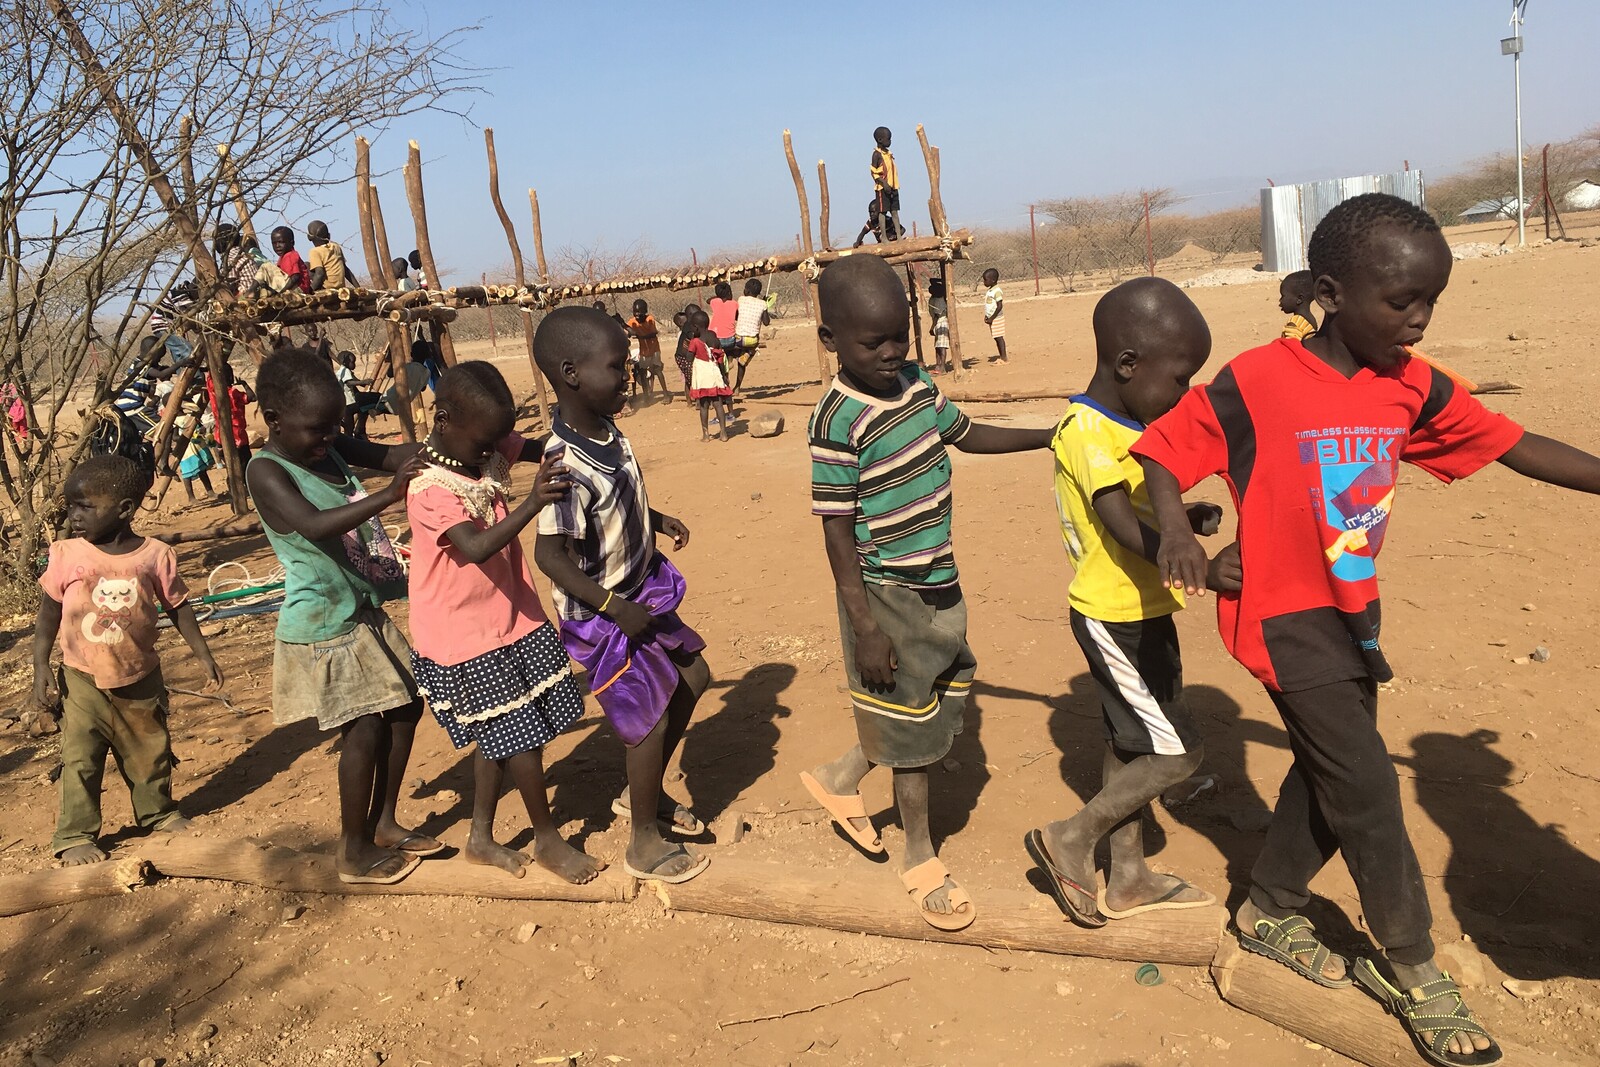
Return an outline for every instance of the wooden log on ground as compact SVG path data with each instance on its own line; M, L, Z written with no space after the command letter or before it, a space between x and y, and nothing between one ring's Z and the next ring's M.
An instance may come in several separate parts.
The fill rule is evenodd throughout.
M137 843L138 855L163 876L228 881L284 891L341 894L430 895L585 902L630 901L636 884L617 864L586 885L572 885L538 867L529 866L521 879L491 867L469 863L462 859L426 860L404 880L392 886L346 884L339 880L332 857L238 839L205 838L192 835L154 835Z
M408 160L403 170L407 197L415 225L419 253L431 285L435 288L442 286L432 249L427 220L423 182L421 170L422 164L419 145L414 139L408 143ZM447 331L441 331L438 338L441 354L446 366L456 366L457 358L452 339Z
M1070 390L968 391L949 390L946 394L950 399L963 403L1002 403L1057 399L1064 400L1078 395L1081 390Z
M526 288L526 269L515 228L504 205L499 188L498 164L492 128L484 128L489 171L489 191L492 202L506 235L512 258L514 276L518 289ZM539 419L542 426L549 427L551 423L549 416L545 379L537 365L534 349L534 328L530 314L521 314L526 350L536 389Z
M978 912L975 922L964 931L944 932L931 927L919 917L892 867L857 864L848 870L829 871L740 859L718 853L706 872L689 883L660 887L674 909L901 938L1136 961L1203 966L1213 959L1226 916L1220 907L1158 912L1112 923L1100 930L1087 930L1066 921L1049 897L1037 892L968 886ZM655 895L647 884L640 898L647 901Z
M257 535L262 534L262 527L259 519L245 522L232 523L207 529L193 530L179 530L156 532L149 535L156 539L170 545Z
M1387 1014L1374 999L1357 988L1329 989L1318 987L1286 967L1246 951L1231 936L1222 942L1210 969L1220 994L1231 1004L1352 1059L1377 1067L1424 1064L1399 1020ZM1506 1063L1518 1067L1552 1067L1559 1064L1596 1063L1596 1059L1576 1054L1571 1044L1563 1042L1559 1057L1502 1041ZM1473 992L1466 992L1470 1003Z
M0 917L17 915L89 899L125 894L151 882L153 873L148 862L138 857L127 857L94 864L43 870L0 878Z

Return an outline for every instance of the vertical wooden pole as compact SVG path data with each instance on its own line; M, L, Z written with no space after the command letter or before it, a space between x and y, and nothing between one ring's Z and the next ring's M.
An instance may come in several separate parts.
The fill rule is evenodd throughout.
M697 288L697 299L702 309L705 309L707 303L703 286ZM698 261L696 248L690 247L691 255L692 271L698 274Z
M432 251L427 222L424 192L421 169L422 163L418 142L411 140L408 147L408 160L404 168L405 187L414 222L420 255L432 286L436 289L444 289ZM457 358L452 340L447 329L441 329L439 338L441 353L447 366L456 366Z
M1032 259L1035 277L1035 295L1039 296L1041 292L1040 271L1038 253L1036 215L1035 217L1035 205L1029 204Z
M829 228L830 218L830 204L829 187L827 181L825 162L819 159L817 166L818 170L820 207L819 226L819 234L821 246L825 251L831 249L831 244Z
M389 256L386 235L381 228L381 209L376 191L370 181L370 151L367 139L357 136L356 177L359 223L366 257L375 288L388 273ZM398 323L388 322L387 327L391 369L397 401L395 414L400 421L402 440L413 443L416 439L416 430L404 368L408 358L404 331ZM374 390L378 387L381 378L375 375L373 381Z
M905 266L910 305L913 338L915 343L916 357L918 363L925 365L925 361L921 331L920 300L917 281L912 264L908 263Z
M1143 198L1143 209L1144 225L1147 248L1147 263L1149 276L1155 277L1155 263L1153 255L1153 244L1151 227L1149 193L1144 193Z
M525 264L513 224L503 203L499 188L499 175L493 128L484 128L488 164L490 197L505 232L512 257L515 281L520 289L526 286ZM547 431L551 426L545 380L536 362L534 343L535 330L531 314L522 312L526 349L535 384L540 423Z
M234 376L223 345L209 333L200 340L216 403L213 414L217 422L216 431L225 466L231 507L235 515L242 516L249 514L247 489L244 476L244 471L233 435L233 399L231 392L234 382Z
M941 168L938 148L930 145L924 127L918 123L916 133L928 174L930 193L928 204L931 224L936 235L944 237L950 233L942 199ZM950 349L955 379L960 380L964 370L957 314L957 304L952 263L948 260L941 260L940 271L946 294L947 318L950 335Z
M539 272L541 285L550 285L550 275L545 255L543 242L540 212L536 190L529 188L529 196L532 218L533 236L537 268Z
M793 149L791 132L787 128L783 132L783 140L786 158L796 190L802 227L800 233L802 254L809 259L815 253L812 239L809 203L801 173ZM833 372L833 361L823 345L819 336L816 340L819 372L822 383L826 385L831 379ZM802 270L804 287L809 300L813 297L814 283ZM820 305L814 305L816 322L820 323Z
M192 116L186 115L181 119L179 141L180 165L184 202L187 213L193 225L198 229L199 225L199 205L196 193L197 185L193 163L192 152L194 137L194 124Z
M237 174L230 155L230 146L226 144L216 145L223 176L228 186L229 194L239 218L240 233L242 238L255 238L256 234Z

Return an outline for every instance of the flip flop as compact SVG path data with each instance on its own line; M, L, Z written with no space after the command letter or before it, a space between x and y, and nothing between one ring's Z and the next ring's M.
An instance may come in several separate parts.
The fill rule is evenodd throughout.
M1347 978L1329 979L1322 973L1328 961L1335 956L1317 936L1313 925L1305 916L1293 915L1280 920L1265 918L1256 919L1252 934L1240 929L1238 935L1241 946L1247 950L1281 963L1315 983L1327 988L1347 988L1353 984L1350 961L1345 960ZM1309 966L1295 957L1308 951L1312 954Z
M677 874L667 875L653 873L669 862L681 856L693 856L681 844L652 866L650 873L635 868L624 859L624 871L629 875L640 880L656 881L668 884L679 884L689 881L705 871L710 864L712 857L708 854L703 854L693 866Z
M1199 888L1180 878L1169 890L1154 900L1120 911L1107 906L1105 889L1100 889L1096 896L1099 912L1107 918L1115 920L1128 918L1142 913L1160 910L1174 910L1189 909L1209 906L1216 903L1216 896L1204 891L1203 899L1184 901L1177 901L1172 899L1187 890Z
M1375 997L1403 1023L1422 1057L1441 1067L1489 1067L1503 1060L1503 1051L1478 1022L1462 998L1459 987L1448 974L1409 990L1401 990L1385 980L1370 960L1358 957L1352 968L1353 979ZM1490 1040L1490 1047L1465 1054L1450 1052L1442 1046L1457 1034L1480 1036ZM1431 1039L1425 1041L1422 1032L1432 1033Z
M860 794L832 794L827 791L816 777L809 772L801 772L799 776L803 784L814 800L827 811L832 819L857 845L870 854L881 854L885 851L882 841L874 828L858 829L849 821L854 818L867 819L864 801Z
M977 914L970 897L954 880L948 877L948 872L939 857L934 857L902 873L900 877L908 892L916 902L920 916L931 926L944 931L959 931L972 924ZM938 913L927 910L923 905L929 895L946 885L947 878L950 883L947 895L953 910L949 913Z
M376 861L361 874L347 874L339 871L338 877L342 883L349 884L391 885L402 881L421 864L421 858L413 854L398 853L407 857L405 862L398 872L388 876L372 874L389 861L390 857L383 857Z
M1098 891L1091 891L1068 878L1055 866L1046 848L1042 832L1035 828L1025 835L1025 846L1034 863L1046 876L1051 894L1065 916L1078 925L1090 929L1101 929L1107 924L1106 918L1093 908L1080 908L1068 895L1069 890L1091 900L1098 900Z
M433 856L445 850L446 845L419 832L415 831L409 833L397 843L391 846L386 846L410 856L423 857ZM408 846L417 841L433 841L432 847L414 848Z
M677 803L670 819L658 817L658 826L665 830L669 830L685 836L696 837L705 832L705 826L686 805ZM620 796L612 801L611 808L613 813L625 818L631 818L631 809Z

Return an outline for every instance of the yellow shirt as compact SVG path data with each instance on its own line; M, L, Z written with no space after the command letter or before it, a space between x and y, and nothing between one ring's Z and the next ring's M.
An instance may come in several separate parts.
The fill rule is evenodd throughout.
M880 158L880 163L876 165L868 164L874 183L875 190L892 189L899 189L897 167L892 152L887 148L879 147L874 149Z
M1283 327L1280 337L1302 341L1316 333L1317 327L1306 318L1296 313L1291 316Z
M313 246L307 258L308 272L320 268L324 271L325 277L322 288L327 289L336 289L344 287L347 281L344 253L341 246L334 242L330 241L324 244Z
M1073 397L1051 443L1055 459L1055 491L1064 542L1075 571L1068 593L1070 605L1084 616L1107 622L1131 622L1168 615L1184 607L1183 594L1164 588L1154 565L1115 541L1091 505L1095 494L1117 485L1125 489L1140 520L1154 529L1157 525L1139 461L1128 452L1144 431L1141 424L1108 411L1084 395Z

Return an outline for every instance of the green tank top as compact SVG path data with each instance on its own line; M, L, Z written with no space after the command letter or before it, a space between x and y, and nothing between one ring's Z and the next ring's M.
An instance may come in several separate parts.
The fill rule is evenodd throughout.
M294 644L306 644L333 639L354 629L359 611L406 595L406 576L385 530L375 516L354 530L335 538L315 542L297 533L279 533L263 522L263 530L285 571L285 597L276 629L277 640ZM264 448L255 453L250 463L273 462L285 470L303 497L318 510L329 510L368 496L337 451L328 452L345 480L338 486Z

